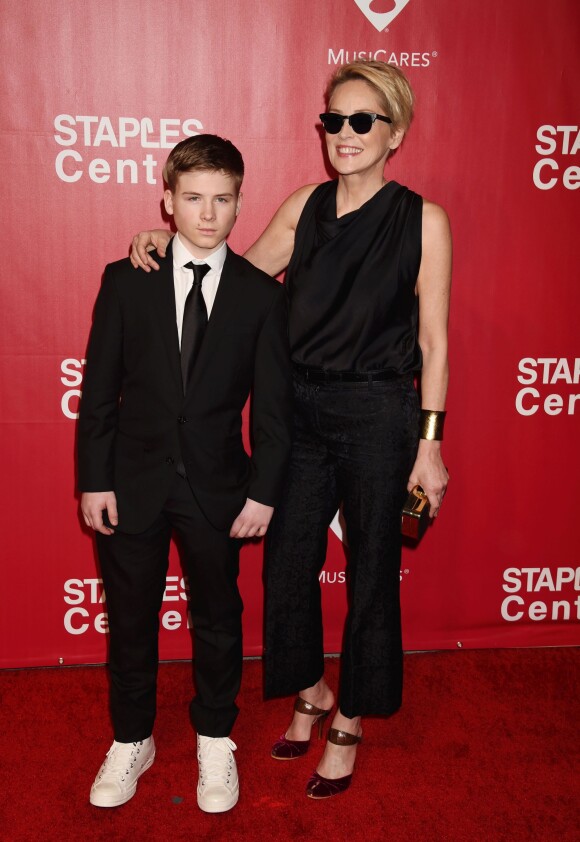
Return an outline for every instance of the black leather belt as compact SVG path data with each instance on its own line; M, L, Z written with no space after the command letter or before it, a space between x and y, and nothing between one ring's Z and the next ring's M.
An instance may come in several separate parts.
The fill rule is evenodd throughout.
M393 370L387 370L370 372L340 371L328 370L308 367L300 364L293 363L294 370L309 382L318 383L343 382L371 382L392 380L401 376Z

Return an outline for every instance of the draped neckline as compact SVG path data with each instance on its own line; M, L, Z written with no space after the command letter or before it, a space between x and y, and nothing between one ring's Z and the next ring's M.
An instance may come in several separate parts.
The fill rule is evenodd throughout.
M318 209L316 217L317 228L323 240L327 241L335 237L345 229L365 211L372 208L382 197L394 187L398 185L396 181L390 180L385 184L359 207L341 216L337 216L336 198L338 185L338 181L333 182L334 188L328 192L326 199Z

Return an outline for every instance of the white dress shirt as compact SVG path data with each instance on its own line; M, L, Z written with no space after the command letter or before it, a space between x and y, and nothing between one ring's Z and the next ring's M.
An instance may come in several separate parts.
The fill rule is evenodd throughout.
M206 264L210 266L210 271L204 276L202 284L202 291L209 318L211 314L227 252L227 248L225 242L214 252L206 258L202 259L195 258L184 245L177 232L173 240L173 269L177 325L180 347L181 343L182 326L185 301L193 283L193 273L192 269L185 268L185 264L192 262L199 265Z

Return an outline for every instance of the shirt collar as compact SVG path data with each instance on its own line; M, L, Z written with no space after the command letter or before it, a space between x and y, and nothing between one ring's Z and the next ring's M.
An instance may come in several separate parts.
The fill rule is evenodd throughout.
M173 258L174 266L180 268L184 267L187 263L192 262L195 264L208 264L213 271L221 272L227 255L227 248L225 240L217 250L207 257L202 259L195 258L184 245L180 238L179 233L174 236L173 251Z

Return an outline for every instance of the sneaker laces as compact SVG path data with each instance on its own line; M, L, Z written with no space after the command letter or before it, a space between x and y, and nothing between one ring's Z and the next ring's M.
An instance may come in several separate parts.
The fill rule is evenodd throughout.
M224 774L227 768L227 777L229 780L234 759L233 756L233 751L237 749L236 744L230 739L226 737L224 738L208 738L204 739L200 738L199 743L198 758L200 766L200 777L202 786L212 782L223 782Z
M112 747L108 752L99 777L101 780L105 778L117 778L122 772L121 779L123 781L125 775L129 775L137 760L137 756L140 752L144 742L140 741L129 744L114 742Z

